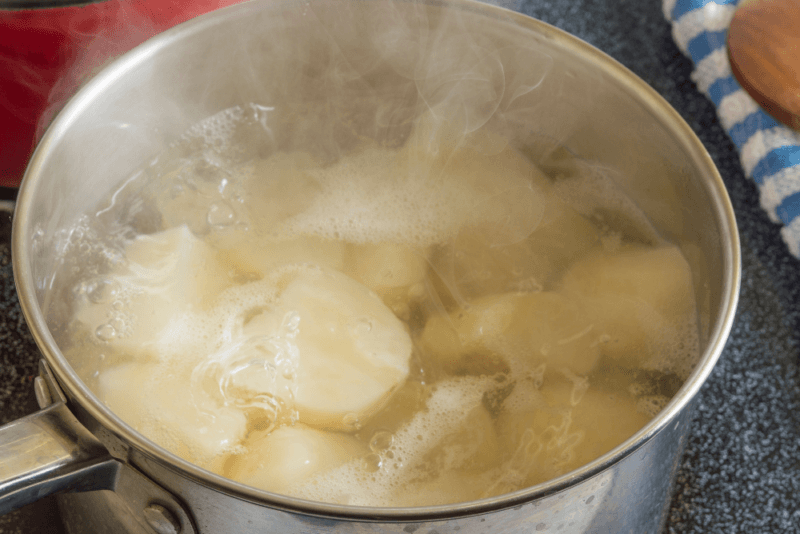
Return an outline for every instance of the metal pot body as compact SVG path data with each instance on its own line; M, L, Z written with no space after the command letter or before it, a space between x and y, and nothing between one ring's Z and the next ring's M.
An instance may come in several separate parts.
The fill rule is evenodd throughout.
M658 534L665 520L671 487L691 421L691 409L684 409L666 428L629 456L598 474L559 492L506 509L465 517L435 519L419 518L415 521L413 512L405 521L356 521L312 516L267 508L226 495L181 476L146 458L139 458L135 464L152 478L170 488L188 503L199 532L249 534L272 532L307 534L323 534L333 532L345 534L379 534L386 533L409 534L517 534L541 532L608 534ZM152 533L118 495L110 491L68 494L58 497L62 518L70 534L97 534L107 532L123 532L127 534L148 534Z
M264 532L420 533L615 532L657 533L663 521L669 491L688 430L691 401L718 359L733 320L739 285L739 249L733 213L721 180L705 150L682 119L654 91L619 64L587 44L545 24L511 12L473 2L431 2L427 4L368 0L303 2L250 2L212 13L172 29L123 56L85 86L56 119L35 153L20 192L13 236L15 274L23 310L68 407L80 423L106 447L116 470L114 482L67 489L104 490L62 496L62 506L71 532L200 532L204 534ZM405 23L451 24L454 31L480 36L498 49L519 48L544 61L548 68L535 87L535 96L521 112L521 121L586 159L620 171L621 187L636 201L664 237L680 246L692 267L700 318L701 360L680 392L654 420L623 444L591 464L548 483L505 496L454 505L407 509L361 508L306 502L253 489L201 470L153 444L110 413L83 384L58 349L42 312L66 229L193 124L233 105L303 97L308 91L303 76L331 45L345 48L376 33L368 31L398 17ZM158 486L147 491L130 489L140 484ZM356 19L356 27L336 22ZM169 515L170 506L178 506L180 513ZM247 57L246 66L230 59Z

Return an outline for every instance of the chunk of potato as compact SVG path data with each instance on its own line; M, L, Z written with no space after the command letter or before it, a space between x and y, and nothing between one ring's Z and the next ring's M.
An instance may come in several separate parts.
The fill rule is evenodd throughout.
M414 175L428 173L438 183L457 183L460 189L444 201L452 208L451 220L457 221L455 235L431 259L435 270L457 302L464 303L486 295L546 286L557 269L562 268L580 254L588 251L597 240L597 231L590 223L551 194L552 184L531 162L501 137L488 131L484 133L486 143L472 144L449 124L429 115L422 115L398 158L409 166L408 173Z
M187 313L210 308L217 294L232 283L224 266L218 262L211 248L192 234L185 225L155 234L138 236L126 246L127 265L118 272L109 274L97 283L107 285L106 294L96 298L89 297L78 301L76 319L86 325L102 341L121 351L160 357L193 333L187 321Z
M340 270L344 260L344 245L333 240L309 235L282 234L283 225L288 219L305 211L310 207L321 192L320 184L310 171L317 166L308 154L300 152L285 153L279 152L268 157L243 166L236 171L245 174L241 195L246 199L246 217L235 224L213 228L207 238L220 252L220 256L226 264L246 274L262 276L280 265L305 263Z
M349 248L349 262L352 277L380 295L390 289L402 287L408 287L423 281L427 268L427 261L425 255L414 250L408 245L386 242L377 244L354 245Z
M423 350L436 358L446 367L457 366L469 354L484 354L487 359L499 354L513 365L518 363L532 368L543 362L554 367L566 367L579 374L589 373L599 357L598 332L580 308L565 296L550 291L526 294L507 294L482 298L471 304L469 309L455 311L448 315L434 315L428 321L418 341Z
M240 409L227 407L211 396L201 387L191 387L191 372L151 363L127 363L102 371L98 378L98 397L117 415L130 426L169 451L204 468L211 469L221 457L232 451L243 439L246 429L246 417Z
M547 194L544 200L545 204L543 217L531 233L527 233L510 242L503 242L498 229L487 229L485 225L467 228L460 233L451 246L441 250L434 260L438 272L446 282L450 282L450 289L459 292L462 299L469 301L483 296L507 292L549 289L574 260L590 252L599 240L599 233L591 223L552 194Z
M362 427L356 435L367 442L377 432L387 432L394 433L414 417L416 413L425 408L425 404L431 393L432 386L423 384L416 380L407 380L391 397L385 405L371 417L365 420Z
M274 306L252 318L245 328L245 336L288 343L290 348L265 353L264 358L272 355L275 368L283 367L277 358L292 359L294 371L291 379L247 384L255 393L282 396L285 391L294 389L294 399L283 399L294 404L302 422L328 428L349 430L381 408L388 398L407 378L412 347L410 337L402 324L373 292L340 272L315 269L302 269L280 294ZM288 324L290 332L279 332L278 325ZM286 380L294 383L287 387Z
M527 475L527 485L540 483L578 468L586 464L617 447L643 427L651 419L648 415L637 410L636 400L628 392L614 392L558 377L549 376L538 391L522 393L529 396L528 407L517 398L512 409L501 414L497 425L500 441L507 447L505 453L512 467Z
M225 232L230 225L245 224L254 227L258 233L274 231L281 222L307 208L320 192L320 187L316 179L307 171L316 165L308 154L301 152L278 152L265 159L258 159L232 168L207 160L195 161L174 172L163 180L169 187L157 195L156 202L165 228L186 225L198 235L220 231ZM242 183L238 190L234 184ZM242 197L247 199L246 204L241 201Z
M220 262L242 274L258 277L262 277L279 268L294 265L310 265L338 270L342 269L345 259L345 244L336 241L313 236L303 236L286 239L259 238L251 233L241 230L234 233L222 234L209 238L217 246Z
M424 469L439 476L456 470L466 472L481 473L498 463L499 455L499 443L490 414L484 406L477 406L469 411L460 429L455 433L445 436L437 446L427 454L423 460Z
M408 245L386 242L374 244L349 245L344 271L380 296L384 303L401 319L408 320L410 315L410 303L423 297L425 293L425 278L428 268L427 251L416 249Z
M656 358L661 360L665 355L659 353L687 336L687 325L692 326L696 321L696 311L691 272L687 263L677 248L673 246L654 248L627 246L616 252L599 251L574 264L563 278L563 291L582 302L588 315L601 333L609 337L601 346L602 352L615 359L618 364L630 367L641 367Z
M244 182L244 194L247 201L249 218L255 227L262 233L274 232L283 221L306 210L323 190L311 171L318 166L307 152L277 152L268 158L255 161L252 167L252 171Z
M261 489L277 493L285 492L291 485L302 484L312 476L340 466L367 453L366 448L350 435L338 433L323 432L301 424L293 426L282 426L269 433L250 438L246 444L247 453L232 456L227 463L229 477L245 484Z
M366 506L376 506L398 502L393 499L397 488L407 488L410 483L432 479L435 474L431 472L431 458L436 458L451 465L467 467L467 474L470 468L469 460L482 458L483 452L493 444L493 431L486 426L486 420L478 409L485 392L492 387L493 379L465 377L437 382L426 402L426 408L415 413L413 417L393 433L392 444L380 452L381 460L380 465L367 464L362 460L353 461L293 487L289 492L302 498L319 501L325 496L329 502ZM438 458L436 451L438 446L461 433L467 420L475 422L479 429L478 447L469 442L469 437L454 439L452 453Z

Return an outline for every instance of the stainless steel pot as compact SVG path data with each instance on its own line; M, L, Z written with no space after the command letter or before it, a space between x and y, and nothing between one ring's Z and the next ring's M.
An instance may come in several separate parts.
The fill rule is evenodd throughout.
M739 245L733 212L721 180L703 146L678 114L650 87L612 59L583 42L534 19L471 1L398 2L322 0L315 2L251 2L202 16L154 38L116 61L80 91L52 124L32 159L20 191L13 232L14 270L23 311L44 357L35 392L44 410L0 429L0 514L51 493L64 492L61 505L71 532L200 533L297 532L497 533L550 532L654 533L659 531L690 420L691 402L719 357L733 321L740 277ZM630 179L620 185L635 199L665 237L679 245L691 264L700 311L702 356L691 377L663 411L644 428L617 448L582 468L544 484L503 496L462 504L409 509L361 508L308 502L253 489L199 469L140 436L108 410L81 381L57 347L42 311L57 263L58 247L66 228L195 122L236 104L269 100L271 91L303 94L296 66L281 61L300 35L328 35L340 44L361 38L360 30L339 36L327 21L359 13L362 30L373 22L365 13L378 4L400 13L415 9L430 18L455 16L461 29L503 46L526 48L551 59L550 70L536 87L535 104L527 107L522 119L583 157L619 170ZM301 56L311 61L331 43L322 37ZM249 55L253 61L246 70L225 59Z

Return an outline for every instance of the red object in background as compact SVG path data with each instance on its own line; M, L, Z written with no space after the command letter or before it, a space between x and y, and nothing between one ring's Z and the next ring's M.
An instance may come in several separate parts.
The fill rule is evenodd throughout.
M102 2L82 6L0 12L0 186L17 187L39 138L54 115L87 78L110 59L130 49L156 34L191 18L218 8L237 3L242 0L107 0Z

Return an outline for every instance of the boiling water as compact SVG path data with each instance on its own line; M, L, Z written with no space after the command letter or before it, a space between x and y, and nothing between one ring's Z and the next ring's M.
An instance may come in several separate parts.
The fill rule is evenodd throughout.
M478 144L452 140L445 128L432 133L430 116L420 115L401 146L382 146L364 139L346 153L325 161L310 152L271 150L261 153L241 144L236 133L265 113L259 106L242 106L209 118L122 186L103 207L68 231L63 266L47 310L51 327L70 362L95 393L129 425L169 451L214 472L263 489L315 500L366 506L418 506L472 500L517 490L569 472L623 443L662 408L688 375L698 356L697 322L690 271L678 249L662 240L633 202L619 193L609 172L560 150L535 163L503 137L486 131Z

